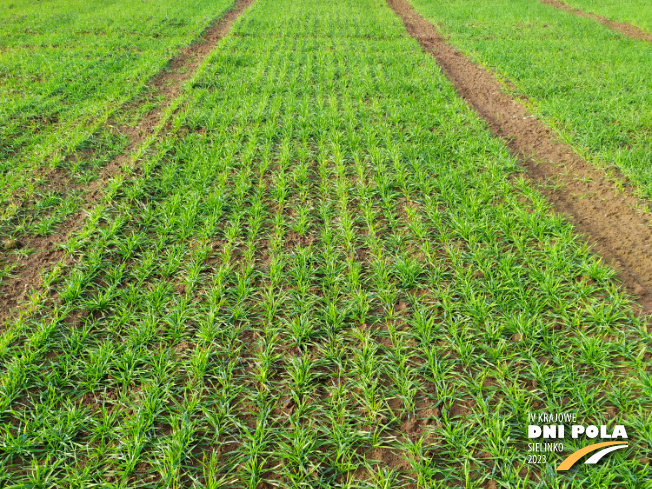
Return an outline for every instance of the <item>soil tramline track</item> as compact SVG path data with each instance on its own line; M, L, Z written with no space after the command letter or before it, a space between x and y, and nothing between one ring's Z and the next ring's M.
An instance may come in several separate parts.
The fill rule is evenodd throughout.
M67 254L55 243L65 243L72 234L80 229L88 212L101 200L105 185L112 179L119 177L124 168L133 164L137 158L142 156L143 147L151 144L161 135L171 115L168 111L178 109L175 104L181 95L183 85L194 76L204 60L229 31L232 25L255 0L236 0L233 6L208 27L197 40L173 59L163 72L154 77L149 84L148 96L163 98L157 107L146 114L135 127L119 126L117 132L128 137L128 144L125 150L103 168L98 178L89 185L82 188L68 180L64 171L55 168L47 174L43 187L58 188L67 193L76 187L83 191L85 202L78 211L59 226L57 234L44 237L26 235L18 237L22 246L34 252L17 259L17 270L9 277L4 279L0 287L0 326L16 311L16 307L32 291L39 286L42 274L52 269ZM122 108L122 112L132 111L136 108L132 101ZM113 128L119 115L115 115L106 123ZM67 158L73 160L80 155L73 153Z
M652 310L652 220L637 211L638 199L630 193L616 188L601 171L580 158L570 146L557 142L549 128L532 116L524 106L506 94L494 75L471 61L446 42L439 32L412 7L407 0L388 0L389 4L404 22L409 33L435 58L460 94L479 115L486 120L494 133L503 139L513 152L522 160L528 176L553 203L558 211L567 214L578 230L585 234L601 255L620 270L622 278L629 291L640 298L640 302L648 313ZM550 183L561 184L551 189Z
M648 42L652 42L652 33L646 31L634 25L627 23L615 21L599 15L582 10L566 4L559 0L539 0L543 3L565 11L577 16L593 20L598 22L611 29L631 38Z

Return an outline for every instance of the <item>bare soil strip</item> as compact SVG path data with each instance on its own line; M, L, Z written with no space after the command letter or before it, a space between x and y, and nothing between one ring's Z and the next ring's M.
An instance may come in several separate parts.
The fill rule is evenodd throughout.
M652 42L652 33L646 31L632 24L614 21L602 16L584 11L566 4L558 0L539 0L545 4L560 9L579 17L590 19L596 21L617 32L634 39Z
M409 34L417 40L425 50L435 58L460 95L489 125L494 134L502 138L514 154L521 160L529 179L540 186L540 190L552 203L556 211L566 215L579 231L585 235L598 253L620 271L620 277L629 292L637 296L646 313L652 312L652 232L650 219L636 211L641 202L630 192L619 190L608 181L604 173L578 156L570 146L556 141L552 131L509 95L503 92L501 85L492 73L475 64L464 55L457 52L430 23L420 16L406 0L387 0L389 5L403 21Z
M168 65L165 70L154 77L148 85L148 96L163 99L157 107L146 114L135 127L121 126L117 128L119 133L128 136L129 143L125 151L116 157L103 168L98 179L94 181L84 189L87 194L86 201L81 210L63 224L57 234L46 237L21 237L20 246L35 252L19 259L17 271L11 278L5 279L0 287L0 327L7 318L12 316L17 305L23 301L31 290L39 285L42 273L52 268L64 255L64 251L58 247L57 243L65 242L70 235L80 227L84 220L84 213L100 200L104 184L130 162L133 154L159 126L167 108L181 95L184 83L191 79L203 61L216 46L229 32L233 24L255 0L236 0L232 8L227 11L202 33L201 38L180 52ZM47 187L70 189L70 184L60 170L55 169L46 176ZM136 108L133 101L120 108L120 112L125 113ZM116 116L106 124L112 126Z

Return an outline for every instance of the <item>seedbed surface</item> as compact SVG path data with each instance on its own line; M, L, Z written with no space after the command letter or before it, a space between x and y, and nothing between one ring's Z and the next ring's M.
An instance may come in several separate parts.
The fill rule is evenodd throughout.
M385 3L374 0L258 0L240 19L189 88L189 98L155 148L124 178L112 182L79 231L64 245L73 263L50 271L22 316L5 325L0 342L0 482L9 487L370 487L645 487L651 477L637 458L651 442L649 332L609 269L521 176L516 159L463 102L430 56L424 53ZM569 475L553 472L561 454L542 467L525 463L527 413L577 411L582 421L600 424L626 423L631 432L630 447L596 467L580 466Z

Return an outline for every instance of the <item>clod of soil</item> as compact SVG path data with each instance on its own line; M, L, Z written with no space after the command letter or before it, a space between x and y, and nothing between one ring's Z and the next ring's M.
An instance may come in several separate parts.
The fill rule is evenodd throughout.
M2 242L2 248L6 251L10 251L21 248L23 245L19 240L15 239L8 239Z

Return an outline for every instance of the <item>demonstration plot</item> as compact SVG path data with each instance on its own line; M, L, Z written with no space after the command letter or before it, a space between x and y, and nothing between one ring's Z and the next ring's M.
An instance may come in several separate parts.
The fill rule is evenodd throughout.
M61 169L58 178L74 174L82 183L92 180L97 170L124 148L128 141L122 134L110 128L97 132L116 110L136 96L142 96L149 80L165 66L181 47L188 44L233 3L229 0L185 2L180 0L142 1L53 0L37 2L1 0L0 5L0 32L2 39L0 52L0 237L5 238L27 227L32 233L45 234L52 232L52 220L32 226L32 222L12 222L23 204L34 205L37 216L52 207L56 208L55 224L76 210L76 202L54 181L52 190L38 186L53 168ZM112 125L133 125L136 119L160 102L155 94L148 94L152 98L140 101L142 106L114 121ZM73 159L67 158L74 149L78 152Z
M652 144L652 56L649 42L627 39L592 20L579 18L535 0L469 0L458 2L449 1L415 0L410 1L422 15L451 37L451 42L478 62L506 77L506 89L516 96L523 96L527 105L550 126L583 157L617 176L620 170L637 185L639 191L646 196L652 196L652 168L649 148Z
M66 244L77 264L45 277L46 294L2 333L1 436L2 483L81 486L108 482L120 487L542 487L629 481L643 485L650 477L631 455L642 451L649 438L651 373L646 370L648 331L612 278L614 274L580 242L569 225L520 177L515 159L456 94L431 57L423 52L390 9L373 0L258 0L237 23L191 86L192 102L173 119L174 132L165 136L132 176L111 185L82 230ZM631 430L628 448L609 455L609 463L590 470L581 465L570 477L526 458L528 413L581 411L583 423L600 425L626 421ZM549 452L550 461L561 462L563 455Z
M566 216L600 256L617 267L621 279L628 290L637 296L640 305L647 311L652 310L652 261L649 255L649 247L652 242L652 222L638 210L642 203L632 192L615 185L602 171L583 159L568 145L557 140L552 130L536 117L516 99L503 90L503 84L493 73L457 51L432 24L419 15L407 0L389 0L388 4L404 22L407 32L419 42L425 51L431 54L451 81L457 92L477 114L486 121L491 131L504 142L521 163L528 181L539 189L553 205L556 211Z
M88 214L102 197L102 188L113 188L135 171L139 160L148 153L169 127L170 118L185 104L187 96L185 86L201 69L206 57L229 31L233 23L254 0L237 0L202 32L201 37L175 55L161 72L155 75L148 83L146 98L157 100L154 106L142 97L122 106L86 141L88 145L79 145L65 157L65 163L46 171L39 182L31 182L29 190L13 196L18 203L0 223L0 251L4 252L0 259L0 324L16 314L15 306L28 298L32 301L43 275L66 264L65 247L58 246L82 227ZM90 144L108 139L122 142L110 151L106 145ZM119 122L128 119L134 119L132 125Z
M612 30L630 38L643 41L652 42L652 32L642 29L631 23L616 21L604 16L600 15L574 7L559 0L539 0L544 3L579 17L586 18L600 23Z
M618 0L562 0L566 4L581 9L587 12L605 17L615 21L626 22L646 30L652 34L652 3L647 0L628 0L625 2Z

